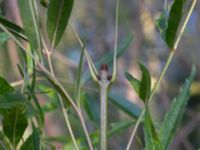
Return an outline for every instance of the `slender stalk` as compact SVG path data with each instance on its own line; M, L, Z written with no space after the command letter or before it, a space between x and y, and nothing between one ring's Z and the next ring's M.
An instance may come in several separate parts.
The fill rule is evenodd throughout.
M107 98L108 90L108 85L106 84L101 84L100 87L100 150L107 150L107 104L108 102Z
M160 83L164 76L172 60L179 43L186 26L193 11L197 1L195 0L193 0L193 2L191 6L184 22L180 30L179 35L178 35L172 50L171 48L171 50L165 65L162 71L160 76L157 81L156 84L155 84L150 96L149 102L151 101L156 91L160 84ZM134 136L136 133L138 127L140 123L141 122L145 112L145 110L144 108L140 115L132 132L131 136L127 145L126 150L129 150L132 142L134 138Z
M79 150L78 145L76 142L76 140L73 132L71 126L69 119L68 114L66 110L64 105L63 100L60 94L57 94L59 99L60 104L62 111L62 112L64 116L65 122L69 131L71 137L76 150ZM46 49L47 58L49 67L50 69L50 73L51 71L52 76L56 76L55 75L53 67L51 58L52 54L52 51L48 51L48 49ZM44 47L46 47L45 45Z
M116 16L115 21L115 42L114 49L113 64L113 70L111 82L114 82L116 80L117 72L116 68L117 68L116 60L117 58L117 50L118 36L118 27L119 13L119 0L117 0L116 5L116 13L115 18Z

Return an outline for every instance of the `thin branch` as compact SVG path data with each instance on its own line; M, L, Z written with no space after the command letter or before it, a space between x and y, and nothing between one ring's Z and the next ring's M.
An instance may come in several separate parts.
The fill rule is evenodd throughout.
M63 100L60 94L56 94L58 95L58 97L61 107L62 111L64 116L65 122L69 131L71 137L76 150L79 150L78 145L76 142L76 140L73 132L71 126L69 119L68 114L66 110L64 105ZM55 77L55 75L53 67L51 58L52 54L52 50L50 51L48 50L45 42L43 40L43 46L44 44L45 51L47 55L48 64L50 69L50 72L53 77Z
M113 58L114 56L113 61L113 70L111 82L114 82L116 79L117 69L116 71L117 66L116 62L117 56L117 50L118 36L118 26L119 12L119 0L117 0L116 5L116 15L115 22L116 20L115 24L115 28L116 26L115 31L115 42L114 49L114 53Z

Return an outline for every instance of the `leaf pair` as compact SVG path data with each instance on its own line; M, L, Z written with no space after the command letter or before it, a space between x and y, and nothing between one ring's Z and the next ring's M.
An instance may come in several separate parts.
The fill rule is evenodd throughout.
M150 75L148 70L143 64L139 63L140 68L142 72L142 75L141 80L139 80L135 78L130 74L127 71L125 74L126 77L129 82L132 86L135 91L138 95L144 102L150 98L151 90L151 80Z

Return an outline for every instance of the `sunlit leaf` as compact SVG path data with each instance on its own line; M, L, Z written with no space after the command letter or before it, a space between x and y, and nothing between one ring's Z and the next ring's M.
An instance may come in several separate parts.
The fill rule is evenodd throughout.
M0 77L0 95L1 95L15 91L14 90L14 89L4 78Z
M7 112L3 117L2 123L3 129L4 134L8 137L10 141L13 145L14 147L17 146L18 143L22 137L26 128L28 124L26 116L24 107L21 105L17 105Z
M61 39L61 37L62 37L66 27L68 23L68 21L70 17L73 5L74 0L50 0L49 7L48 5L47 20L47 30L49 39L52 46L52 47L56 47Z
M193 67L192 71L189 77L185 82L177 98L174 99L168 112L165 116L160 128L159 135L161 142L164 148L167 149L167 148L175 134L177 129L179 126L183 117L184 112L188 101L189 99L189 93L192 82L196 73L196 69Z

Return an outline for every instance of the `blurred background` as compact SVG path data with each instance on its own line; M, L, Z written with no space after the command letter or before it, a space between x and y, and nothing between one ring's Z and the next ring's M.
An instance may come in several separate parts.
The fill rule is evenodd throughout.
M169 51L166 45L155 26L155 21L163 10L164 6L164 0L129 0L123 1L121 0L119 10L119 29L118 46L120 50L120 55L117 61L117 82L112 86L111 91L113 97L123 98L134 104L136 114L138 115L143 106L139 99L126 79L124 73L127 71L137 78L140 78L140 71L137 62L139 61L144 63L150 71L153 83L157 79L166 61ZM171 101L178 93L181 86L190 72L193 63L197 68L197 75L191 89L191 96L181 125L177 132L176 136L170 146L170 150L195 150L200 148L200 58L200 3L198 3L192 15L179 45L175 56L160 86L151 104L152 115L157 126L162 122L163 116L170 106ZM81 37L95 63L104 62L112 64L112 53L114 48L115 26L115 0L82 0L75 2L70 21L71 25ZM72 95L74 94L74 89L81 48L70 29L68 27L58 48L54 51L53 58L53 65L57 76L63 83ZM99 112L99 105L98 88L88 77L88 67L86 62L84 65L84 74L82 80L82 95L83 103L85 110L85 117L89 131L92 132L96 130L98 126ZM55 97L56 93L50 92L46 94L38 94L38 95L46 113L45 121L46 134L53 137L63 135L67 135L64 122ZM2 43L0 38L0 76L4 77L11 83L15 82L21 79L17 66L20 61L20 57L17 52L17 47L12 40ZM22 25L18 9L17 0L0 0L1 14L11 21L21 26ZM109 149L118 150L124 150L134 126L130 126L128 129L112 136L109 140ZM134 120L134 117L120 109L112 103L109 103L109 123L122 120ZM42 7L38 1L38 12L40 19L41 32L46 36L46 8ZM131 149L136 150L142 149L144 140L142 124L138 131L138 136L134 141ZM77 137L84 135L80 130L80 125L73 111L71 111L70 119ZM38 90L47 90L48 88L38 82ZM63 144L61 142L54 142L59 149ZM55 111L50 111L49 106L51 104ZM187 12L189 7L186 6L184 14ZM112 71L112 65L110 65L110 74ZM172 1L168 0L169 7ZM188 4L191 4L191 0L188 0ZM16 87L20 89L20 85Z

